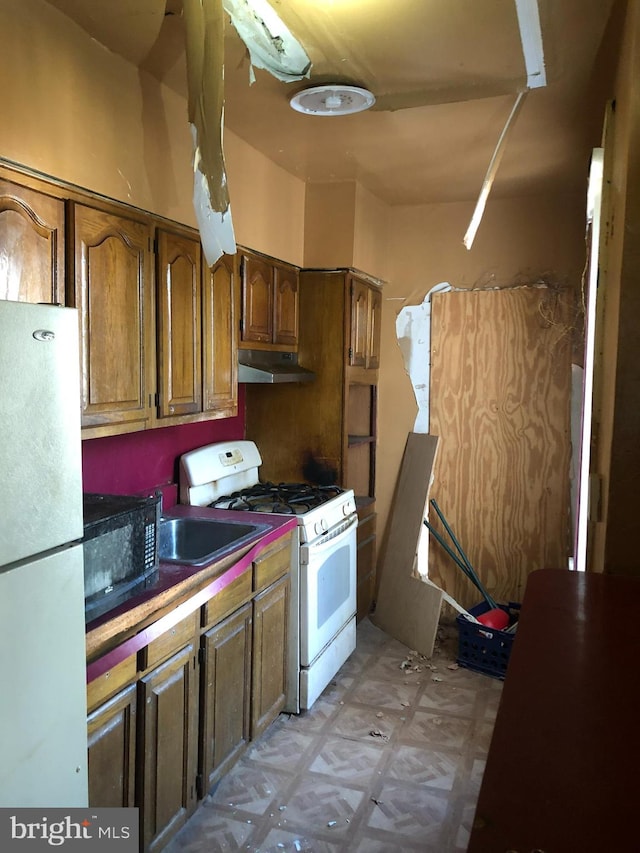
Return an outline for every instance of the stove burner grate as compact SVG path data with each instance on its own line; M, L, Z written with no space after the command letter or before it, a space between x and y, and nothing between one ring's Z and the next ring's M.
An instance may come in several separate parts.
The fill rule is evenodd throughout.
M280 483L262 482L225 496L220 497L213 502L209 506L216 508L283 514L303 514L334 498L343 492L342 488L336 485L328 486L313 485L305 483Z

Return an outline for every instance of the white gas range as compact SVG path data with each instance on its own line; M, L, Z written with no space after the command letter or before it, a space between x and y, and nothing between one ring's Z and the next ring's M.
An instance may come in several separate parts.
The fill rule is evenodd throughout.
M310 708L356 646L356 541L357 516L353 491L336 486L316 486L306 483L264 483L259 480L259 470L262 460L256 445L249 441L231 441L208 445L182 455L180 462L180 503L189 505L210 506L231 511L250 511L281 515L295 515L298 523L296 530L299 544L292 561L289 666L289 694L286 710L294 713Z

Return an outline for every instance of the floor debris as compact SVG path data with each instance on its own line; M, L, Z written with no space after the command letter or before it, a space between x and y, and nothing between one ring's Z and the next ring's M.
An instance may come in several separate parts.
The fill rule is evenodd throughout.
M388 741L390 737L379 730L372 730L369 732L370 736L380 738L381 740Z

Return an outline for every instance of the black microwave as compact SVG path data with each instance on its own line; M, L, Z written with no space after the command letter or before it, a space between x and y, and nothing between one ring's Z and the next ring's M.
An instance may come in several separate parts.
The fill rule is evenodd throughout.
M161 508L161 499L159 495L151 497L84 493L83 498L84 526L83 546L85 593L85 618L87 622L118 606L133 595L154 583L158 575L158 524Z

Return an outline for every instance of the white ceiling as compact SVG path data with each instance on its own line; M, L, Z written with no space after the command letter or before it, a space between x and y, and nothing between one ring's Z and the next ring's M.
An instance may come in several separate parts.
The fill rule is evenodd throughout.
M254 85L250 85L248 51L229 22L225 34L225 123L229 129L291 173L309 181L356 180L389 204L413 204L476 199L497 142L519 91L526 89L527 79L514 0L271 0L271 4L306 50L313 64L309 81L284 84L258 68ZM493 190L495 195L526 195L544 191L584 189L593 137L592 69L614 0L538 0L548 86L530 90L509 136ZM186 69L180 0L48 0L98 40L186 96ZM377 97L375 108L357 115L321 117L300 114L289 108L289 95L304 87L328 82L365 86Z

